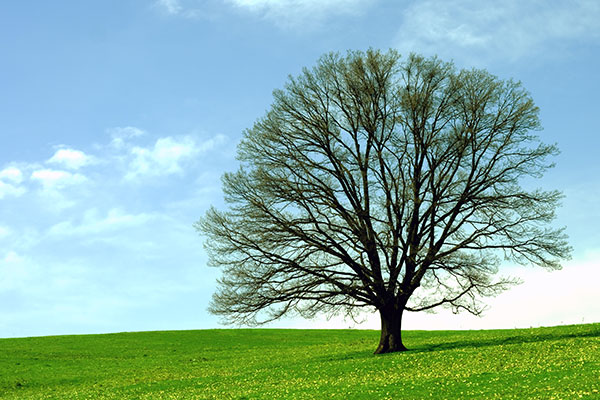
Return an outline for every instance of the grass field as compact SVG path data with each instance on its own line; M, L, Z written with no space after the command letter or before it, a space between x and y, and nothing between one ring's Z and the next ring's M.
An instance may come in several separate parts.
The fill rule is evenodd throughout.
M409 352L377 356L371 355L378 341L378 332L354 330L217 330L131 333L10 339L0 339L0 399L401 399L561 399L600 398L600 324L579 325L518 330L462 331L409 331L405 333L405 344L410 348Z

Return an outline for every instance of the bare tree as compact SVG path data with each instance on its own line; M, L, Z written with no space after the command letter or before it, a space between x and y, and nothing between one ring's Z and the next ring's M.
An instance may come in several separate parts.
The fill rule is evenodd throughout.
M381 318L381 336L376 354L406 350L400 337L403 311L426 311L442 305L480 315L484 307L479 298L496 294L515 283L511 278L494 278L502 258L556 270L571 251L563 231L549 226L561 195L558 191L526 190L521 185L522 178L539 177L552 165L546 159L558 152L555 146L542 143L533 132L540 129L537 107L519 82L503 81L483 70L456 70L453 64L413 55L403 60L397 52L370 51L323 55L315 67L289 79L283 90L275 90L272 108L246 132L238 148L240 170L223 175L223 188L229 208L224 212L211 208L195 227L206 236L211 263L224 269L209 310L233 323L258 324L276 319L289 312L310 318L320 312L355 314L365 307L378 310Z

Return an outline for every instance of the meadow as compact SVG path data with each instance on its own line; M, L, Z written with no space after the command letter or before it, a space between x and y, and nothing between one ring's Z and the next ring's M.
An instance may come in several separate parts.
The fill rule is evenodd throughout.
M379 332L364 330L290 330L246 329L122 333L116 334L0 339L0 399L11 399L412 399L561 399L600 398L600 323L519 330L453 331L406 331L404 337L408 352L376 356L372 354L378 340Z

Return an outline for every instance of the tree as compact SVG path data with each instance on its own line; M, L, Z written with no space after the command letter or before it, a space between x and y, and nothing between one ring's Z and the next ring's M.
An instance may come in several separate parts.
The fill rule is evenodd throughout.
M401 324L403 311L421 311L443 306L479 315L484 308L480 298L499 293L517 282L512 278L495 277L502 259L554 269L571 253L563 230L549 226L561 196L558 191L525 190L521 180L540 177L553 165L546 160L557 153L557 147L542 143L534 132L540 129L538 110L528 92L518 82L501 80L483 70L457 70L452 64L412 54L404 60L395 50L324 54L313 69L306 69L297 77L290 77L283 90L274 90L274 101L267 113L245 132L238 149L239 170L222 176L227 211L212 209L195 225L206 237L211 264L224 269L209 310L233 323L256 324L274 320L288 313L311 317L318 313L355 315L366 307L378 310L381 320L381 338L375 353L402 351Z

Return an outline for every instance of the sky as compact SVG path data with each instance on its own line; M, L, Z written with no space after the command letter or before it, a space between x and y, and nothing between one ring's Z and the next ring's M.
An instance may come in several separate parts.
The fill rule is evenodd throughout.
M600 133L596 119L600 105L600 3L596 0L396 0L129 0L84 2L75 0L2 2L0 11L0 337L11 337L132 331L223 328L206 310L221 271L208 265L203 240L192 226L211 205L224 208L220 176L237 168L236 146L246 128L263 115L272 101L272 92L327 52L374 48L437 56L462 68L484 68L503 79L520 80L540 108L544 142L557 144L561 151L554 167L535 186L561 190L565 195L555 226L566 226L574 252L561 271L550 272L530 266L503 265L501 273L520 277L524 283L487 302L491 306L482 318L442 311L436 314L407 314L404 319L404 329L477 329L527 327L600 321L600 160ZM341 327L379 329L378 315L367 314L359 321L322 317L312 320L287 318L268 327L312 328Z

